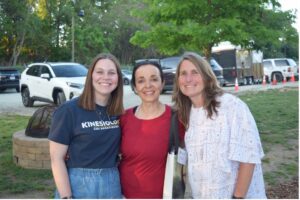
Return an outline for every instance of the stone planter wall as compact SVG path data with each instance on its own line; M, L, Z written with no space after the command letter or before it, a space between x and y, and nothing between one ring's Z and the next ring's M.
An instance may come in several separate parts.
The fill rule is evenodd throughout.
M36 138L30 137L25 135L25 130L24 130L14 133L13 138L13 155L14 163L24 168L31 169L51 169L51 166L49 150L49 142L47 138Z

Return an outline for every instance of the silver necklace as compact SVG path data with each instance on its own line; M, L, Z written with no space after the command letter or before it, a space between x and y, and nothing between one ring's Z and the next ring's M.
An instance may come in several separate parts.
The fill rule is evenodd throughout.
M111 120L106 110L105 113L101 112L101 110L97 110L96 108L96 113L100 120L104 121L108 119L110 122Z

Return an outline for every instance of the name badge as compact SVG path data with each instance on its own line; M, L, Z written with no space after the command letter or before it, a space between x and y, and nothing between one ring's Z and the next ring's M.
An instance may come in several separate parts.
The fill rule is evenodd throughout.
M183 165L186 165L187 163L187 152L186 150L179 147L178 150L177 162Z

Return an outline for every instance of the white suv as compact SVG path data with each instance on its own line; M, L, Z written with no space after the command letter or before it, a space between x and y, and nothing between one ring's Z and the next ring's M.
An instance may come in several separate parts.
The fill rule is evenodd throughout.
M276 58L272 59L264 59L263 62L264 71L264 75L266 75L266 80L268 81L272 81L275 75L277 81L279 82L283 81L284 78L289 79L294 75L295 78L298 78L299 69L296 63L293 59L287 58Z
M33 106L34 101L38 101L49 102L59 105L68 100L80 95L83 89L88 69L84 66L78 63L62 62L51 63L35 63L31 64L22 72L20 82L20 89L23 103L25 107L29 107Z

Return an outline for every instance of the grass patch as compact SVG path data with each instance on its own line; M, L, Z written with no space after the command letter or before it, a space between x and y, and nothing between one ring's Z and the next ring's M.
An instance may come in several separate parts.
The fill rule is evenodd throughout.
M278 184L279 183L278 181L278 177L281 177L281 179L287 179L290 177L284 172L279 170L279 171L270 172L264 173L264 179L268 184L269 186L273 186Z
M267 185L273 185L278 182L292 178L294 176L298 176L298 140L299 126L298 128L299 120L298 116L299 102L299 91L297 87L292 89L287 89L271 90L253 93L249 93L239 97L247 104L253 115L257 124L265 154L267 155L269 152L274 151L274 146L278 147L278 145L282 147L287 154L290 154L290 157L286 157L281 161L276 162L277 166L273 166L274 170L270 172L265 173L264 176ZM272 159L268 158L263 158L263 166L271 165Z
M292 162L294 163L282 163L280 167L280 170L286 172L288 175L293 176L297 176L298 174L298 163Z
M49 184L49 180L53 178L50 170L40 170L24 169L15 165L12 158L12 136L14 132L25 129L28 123L29 117L23 116L16 116L8 115L6 116L0 116L0 125L1 129L0 134L0 167L0 189L1 193L22 193L32 191L49 191L49 194L53 192L54 188L52 184Z
M282 92L279 92L279 90L268 90L270 91L260 92L254 95L250 93L239 97L246 102L255 118L258 127L263 136L263 137L271 139L272 138L277 141L283 138L288 138L286 137L281 137L286 135L287 130L295 130L288 134L295 139L298 138L298 90L290 90ZM268 133L264 135L263 133Z
M281 144L288 144L288 140L293 139L298 139L298 120L298 106L299 108L298 101L299 101L298 94L298 90L290 90L283 92L279 92L279 90L268 90L270 91L260 92L254 95L253 94L249 94L239 97L246 102L250 109L256 121L259 130L261 135L261 138L264 143Z

